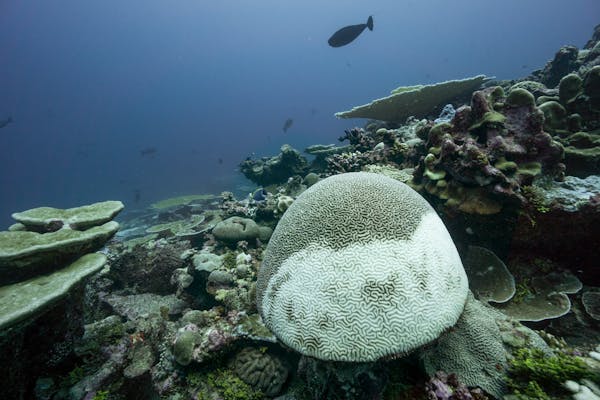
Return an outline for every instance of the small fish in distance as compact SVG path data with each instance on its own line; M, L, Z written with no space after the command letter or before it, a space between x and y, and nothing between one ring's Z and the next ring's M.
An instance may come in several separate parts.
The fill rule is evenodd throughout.
M370 15L366 24L351 25L340 29L337 31L329 38L328 43L331 47L340 47L348 44L355 40L363 31L367 28L372 31L373 29L373 19Z
M155 147L149 147L141 150L140 149L140 154L142 157L147 156L153 156L156 154L157 150Z
M283 132L286 133L289 128L293 125L293 120L292 118L288 118L285 122L283 126Z
M9 116L8 118L0 120L0 128L3 128L7 126L8 124L13 122L12 117Z

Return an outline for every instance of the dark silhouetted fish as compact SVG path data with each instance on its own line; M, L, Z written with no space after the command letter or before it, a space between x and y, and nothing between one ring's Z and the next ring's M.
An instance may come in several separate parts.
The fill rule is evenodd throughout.
M134 192L134 203L137 204L140 202L141 198L141 191L139 189L135 189Z
M293 124L293 120L292 118L288 118L285 122L283 126L283 128L284 134Z
M363 31L367 28L372 31L373 29L373 19L370 15L366 24L351 25L340 29L333 34L328 40L328 44L333 47L340 47L348 44L355 40Z
M153 156L156 154L157 150L155 147L150 147L143 149L139 152L142 157L147 156Z
M217 160L218 164L222 165L223 163L223 158L219 157Z
M13 122L12 117L9 116L8 118L1 120L0 121L0 128L3 128L7 126L8 124Z

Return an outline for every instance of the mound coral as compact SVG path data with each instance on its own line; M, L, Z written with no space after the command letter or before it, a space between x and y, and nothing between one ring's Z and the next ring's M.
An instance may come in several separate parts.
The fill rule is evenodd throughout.
M409 352L433 340L457 321L463 309L468 290L466 276L454 244L440 219L426 201L406 185L382 175L361 172L337 175L325 179L312 186L299 196L282 217L268 245L263 263L259 271L257 285L257 304L265 323L283 343L304 354L324 360L343 361L373 361L385 356Z

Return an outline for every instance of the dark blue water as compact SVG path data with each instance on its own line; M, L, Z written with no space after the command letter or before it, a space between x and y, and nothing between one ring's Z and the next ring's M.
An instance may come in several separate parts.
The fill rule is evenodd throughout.
M0 119L11 115L15 122L0 130L0 223L7 226L11 212L42 205L68 207L108 199L121 199L130 207L140 207L158 199L182 194L227 191L244 182L235 166L249 154L274 155L284 142L301 149L313 143L334 143L344 129L363 122L335 120L333 113L381 97L397 86L456 79L482 73L504 79L521 77L544 65L563 44L583 45L590 36L600 14L599 0L509 0L503 1L465 0L346 2L259 0L217 1L101 1L59 0L48 2L5 0L0 3ZM326 43L330 35L343 25L364 23L369 15L374 16L375 28L344 48L330 48ZM281 128L287 118L294 118L294 125L284 134ZM140 191L140 203L134 204L134 192ZM156 153L141 156L143 149L154 149Z

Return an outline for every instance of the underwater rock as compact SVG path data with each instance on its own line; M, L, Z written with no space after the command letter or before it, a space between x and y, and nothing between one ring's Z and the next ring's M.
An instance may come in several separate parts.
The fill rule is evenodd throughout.
M209 361L225 357L227 352L231 350L234 343L240 340L248 339L259 340L268 340L269 333L262 337L263 332L268 332L256 318L242 312L234 311L224 312L214 308L195 315L192 319L199 323L189 322L179 328L173 342L173 350L177 363L184 366L193 363L205 363Z
M231 217L220 222L213 228L212 233L217 240L223 241L229 243L236 243L240 241L253 241L258 239L265 243L270 238L272 231L270 228L257 225L252 219L237 217Z
M567 167L566 172L571 175L583 178L593 175L597 175L600 170L600 132L577 132L565 137L557 139L564 145L565 151L565 163Z
M119 255L111 261L111 267L108 277L113 280L117 288L130 288L135 290L139 293L146 293L167 294L175 292L176 288L170 284L171 277L174 271L185 266L181 256L190 246L189 242L183 241L171 242L165 239L159 239L129 248L119 244L112 246L112 250Z
M425 389L427 393L427 398L435 400L487 400L488 398L481 389L476 388L470 389L461 382L455 374L447 374L441 370L435 373L425 385Z
M549 61L543 69L534 73L535 78L548 87L552 88L559 84L560 80L563 77L568 74L575 71L580 66L577 62L578 56L578 49L574 46L564 46L554 56L553 60Z
M201 251L200 253L196 254L192 258L192 260L195 270L199 272L207 272L209 273L218 268L222 265L223 257L213 253L206 251Z
M302 356L299 361L297 371L302 387L301 391L308 393L308 398L329 400L338 399L379 399L388 380L389 373L381 363L339 363L321 360L306 356ZM300 396L299 398L305 398L305 396Z
M563 150L561 145L553 140L542 128L543 114L535 105L534 97L523 88L513 88L506 97L500 87L491 87L473 93L471 105L459 108L452 122L435 125L429 131L427 144L428 154L422 158L414 173L412 186L436 196L447 206L467 213L490 214L499 212L504 204L520 204L525 202L519 187L531 183L535 177L544 176L560 179L564 166L561 162ZM503 100L502 107L498 105L498 100Z
M265 157L259 160L255 160L248 158L240 164L240 169L246 178L255 183L262 186L283 183L290 177L296 175L305 175L308 171L308 161L296 150L287 144L282 146L280 154L271 158Z
M99 352L102 347L113 344L125 334L125 327L118 315L111 315L103 319L84 325L84 332L74 349L77 355L81 357L87 355L92 356Z
M104 301L111 306L114 312L132 321L144 316L152 314L159 315L167 314L175 316L181 314L187 305L186 303L179 299L174 295L162 296L155 294L146 293L144 294L120 296L121 295L111 294L105 297Z
M579 272L578 276L587 285L600 286L600 277L597 272L598 252L594 250L600 248L600 179L597 175L584 178L566 177L564 182L551 182L542 186L531 186L529 190L527 211L520 214L512 236L511 252L513 256L521 254L549 258L568 266L573 265Z

